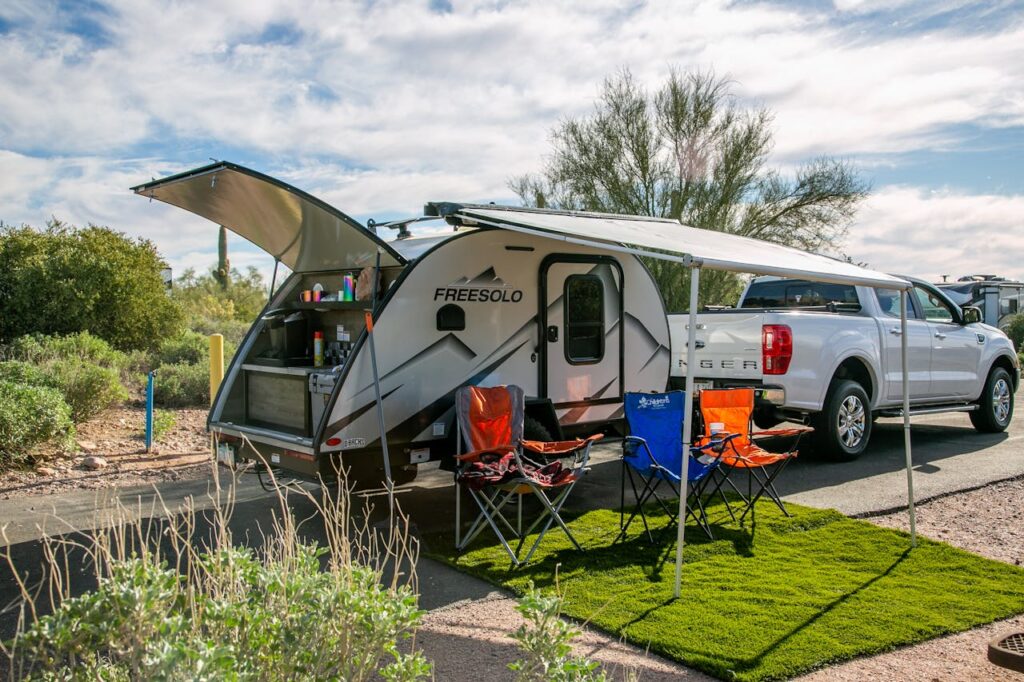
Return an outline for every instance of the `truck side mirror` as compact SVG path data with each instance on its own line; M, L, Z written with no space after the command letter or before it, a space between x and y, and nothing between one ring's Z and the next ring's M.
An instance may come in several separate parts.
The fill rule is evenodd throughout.
M978 323L982 321L982 316L981 311L978 307L972 306L967 306L962 309L963 317L963 324L967 324Z

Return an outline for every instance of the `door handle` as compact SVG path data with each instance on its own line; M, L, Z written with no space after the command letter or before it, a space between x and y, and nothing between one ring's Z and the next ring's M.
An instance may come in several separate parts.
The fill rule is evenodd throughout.
M695 340L695 349L701 349L705 348L706 344L704 341L699 340Z
M898 336L902 335L902 331L899 327L894 327L889 330L891 334Z
M553 343L558 341L558 327L553 325L547 327L546 336L548 342Z
M936 332L935 334L935 338L942 340L946 338L946 334L940 332Z

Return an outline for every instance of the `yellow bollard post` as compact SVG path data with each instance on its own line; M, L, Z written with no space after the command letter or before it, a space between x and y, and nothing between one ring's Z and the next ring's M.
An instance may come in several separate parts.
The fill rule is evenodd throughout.
M224 375L224 344L223 335L219 334L213 334L209 336L210 360L210 400L212 405Z

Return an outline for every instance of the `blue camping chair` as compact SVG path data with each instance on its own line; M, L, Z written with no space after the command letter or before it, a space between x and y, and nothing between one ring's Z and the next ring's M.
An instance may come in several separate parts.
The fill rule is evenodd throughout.
M653 542L644 507L653 498L674 523L678 513L657 492L664 483L678 500L682 469L684 400L685 394L681 390L666 393L626 393L624 398L625 416L630 434L623 439L622 474L620 508L620 539L624 537L635 516L640 515L649 539ZM720 459L716 457L700 457L705 448L691 447L688 475L687 518L692 517L712 540L713 536L707 518L704 501L707 488L716 481L711 474L719 465ZM625 482L628 477L636 503L627 520L625 510ZM717 485L709 492L712 496L718 489Z

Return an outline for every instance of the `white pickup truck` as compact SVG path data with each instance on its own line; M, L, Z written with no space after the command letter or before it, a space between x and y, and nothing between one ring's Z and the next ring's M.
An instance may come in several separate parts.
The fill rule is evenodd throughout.
M701 312L697 317L695 382L698 388L752 386L757 389L756 423L764 429L783 420L805 422L814 427L815 450L837 460L855 459L866 450L875 417L902 414L902 388L900 306L898 291L761 276L750 281L736 308ZM978 431L1002 432L1010 422L1020 375L1019 361L1011 342L1001 330L981 323L977 308L960 308L933 286L913 279L914 287L908 299L908 362L912 414L965 410ZM672 350L671 385L682 388L686 374L687 314L669 315Z

